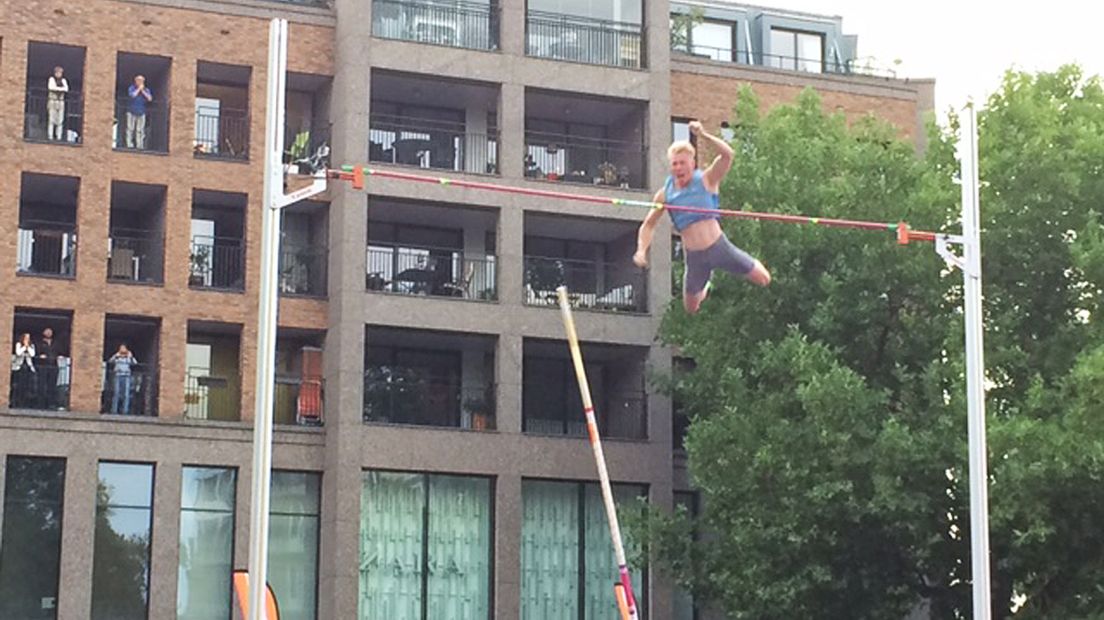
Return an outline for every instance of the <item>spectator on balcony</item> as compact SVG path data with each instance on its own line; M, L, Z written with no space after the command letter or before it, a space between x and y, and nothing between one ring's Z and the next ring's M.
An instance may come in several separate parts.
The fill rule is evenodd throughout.
M133 378L132 369L138 362L125 344L120 344L116 352L107 360L113 374L113 385L112 406L111 410L113 414L129 415ZM120 412L120 401L122 405Z
M36 367L38 383L38 402L40 407L44 409L51 409L58 406L56 395L57 388L59 348L54 338L52 329L48 327L42 331L42 337L36 347L37 357Z
M35 347L31 339L30 333L23 333L16 344L12 360L11 407L29 407L33 405L35 386L36 371L34 359L35 355Z
M152 94L150 90L145 84L145 78L141 75L135 75L133 84L128 88L127 121L127 127L126 140L127 148L145 150L145 133L147 104L152 101Z
M64 71L61 66L55 66L53 74L48 78L47 91L48 133L48 140L64 140L65 103L65 94L70 90L67 81L63 76Z

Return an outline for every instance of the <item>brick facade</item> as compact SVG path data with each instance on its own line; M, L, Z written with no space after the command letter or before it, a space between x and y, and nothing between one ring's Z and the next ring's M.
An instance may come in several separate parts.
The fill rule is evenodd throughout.
M184 411L185 348L188 320L206 320L241 325L242 418L252 417L254 392L256 323L259 273L264 123L268 20L127 3L94 0L80 3L7 3L1 32L0 80L9 87L0 91L0 253L9 267L16 255L21 172L67 175L79 178L76 275L73 280L17 275L13 268L0 269L0 305L0 333L10 334L16 306L73 311L72 347L73 369L70 408L76 412L99 412L100 372L106 313L161 318L160 359L161 418L181 417ZM83 86L84 116L81 146L24 142L23 115L29 45L31 41L85 47ZM167 186L165 208L164 285L149 286L107 281L108 228L112 180ZM189 289L188 282L192 189L243 193L248 196L245 224L245 291L236 293ZM169 154L122 152L112 149L117 51L171 58L168 93L154 93L171 105ZM252 158L247 162L196 159L193 155L197 62L202 60L250 67L249 100L249 141ZM290 71L332 76L333 28L293 23L290 28L289 65ZM281 304L281 325L317 328L326 324L325 301L287 298ZM10 375L0 372L0 393L7 393Z

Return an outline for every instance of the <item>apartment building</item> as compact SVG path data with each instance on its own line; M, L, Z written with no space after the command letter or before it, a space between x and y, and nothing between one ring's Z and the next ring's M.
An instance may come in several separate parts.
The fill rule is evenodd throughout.
M882 113L911 137L930 102L930 85L841 70L854 57L855 39L840 35L839 20L728 4L701 5L707 17L673 51L668 20L690 5L661 2L337 0L332 4L254 0L91 0L80 5L7 3L0 31L0 211L0 254L14 259L0 275L0 332L11 335L12 368L0 378L0 448L4 504L0 534L0 618L223 618L229 613L229 570L247 565L258 287L268 18L291 20L285 162L318 167L319 146L328 146L330 164L355 163L444 177L592 195L645 199L665 178L665 145L694 117L721 131L738 84L751 82L768 102L785 101L809 84L850 114ZM557 285L569 286L618 498L642 496L661 506L694 501L678 448L681 424L648 378L671 371L671 352L653 339L671 295L672 242L660 235L646 273L630 263L640 210L371 177L363 192L342 184L283 212L270 575L284 618L443 619L550 619L611 617L614 568L594 469L554 295ZM646 618L706 617L660 573L639 565L633 578ZM775 38L775 27L821 34L819 50L802 35Z

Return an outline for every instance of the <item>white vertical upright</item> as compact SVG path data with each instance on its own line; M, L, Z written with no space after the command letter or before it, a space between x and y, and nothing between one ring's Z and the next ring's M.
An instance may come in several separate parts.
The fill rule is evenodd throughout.
M971 103L965 110L959 143L959 155L961 164L963 273L964 281L966 379L968 414L969 464L971 535L971 556L973 591L973 620L987 620L991 618L990 560L989 537L987 453L985 410L982 307L977 116L975 107Z
M282 19L272 19L270 29L267 86L261 258L261 272L258 327L258 346L254 424L249 562L249 620L276 620L266 618L266 594L274 389L275 346L278 304L279 212L284 198L282 160L287 49L287 21Z

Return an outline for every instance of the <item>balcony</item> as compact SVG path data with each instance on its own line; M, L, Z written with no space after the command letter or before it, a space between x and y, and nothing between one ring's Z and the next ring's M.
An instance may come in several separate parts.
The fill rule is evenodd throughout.
M279 328L277 332L275 367L275 389L274 422L281 425L322 426L324 419L323 343L325 336L325 331Z
M311 175L330 166L331 136L331 125L328 114L329 102L332 96L332 78L324 75L288 72L287 76L285 141L283 162L290 174Z
M167 153L169 149L170 110L169 89L172 58L125 52L118 52L116 61L115 112L112 140L114 149L138 152Z
M466 131L464 123L456 123L438 120L381 115L373 115L371 120L369 161L424 168L484 174L497 174L497 152L498 138L496 133L471 133Z
M108 268L108 280L123 282L158 283L162 281L160 262L162 247L160 240L151 238L150 231L140 230L116 229L111 232L109 243Z
M558 307L556 288L562 285L568 286L570 304L577 309L643 313L647 313L647 278L645 272L623 262L617 263L531 256L525 256L526 305Z
M527 19L526 54L533 57L605 66L639 69L645 67L643 27L639 24L533 10L529 9Z
M80 181L74 177L66 177L25 172L21 175L16 265L18 273L43 276L74 277L76 265L77 221L77 199Z
M647 351L634 347L584 344L583 355L600 433L603 437L638 440L647 439L647 395L644 389L644 361ZM563 351L562 344L528 338L524 345L523 378L523 429L525 433L542 435L587 436L585 417L572 363Z
M250 67L200 61L198 65L195 106L195 133L193 145L195 157L241 161L248 160L250 139L249 88L251 73Z
M365 359L363 419L367 423L403 424L477 430L491 430L495 429L494 349L495 343L492 337L446 332L433 332L424 330L369 327L366 334L367 347Z
M207 288L239 291L244 290L244 247L241 239L227 237L195 236L192 240L190 257L191 265L189 285L195 288Z
M410 247L372 243L367 251L368 274L366 284L368 291L441 297L448 297L489 301L497 300L496 277L496 257L492 255L477 257L468 257L458 250L424 247Z
M495 426L494 387L490 385L469 387L461 387L453 383L420 377L412 371L406 372L402 369L374 369L365 375L364 392L364 421L368 422L462 428L474 430L493 430Z
M527 131L525 137L526 150L525 173L529 178L599 186L642 189L646 187L642 173L646 168L646 147L640 143L534 131Z
M146 317L108 314L105 318L104 329L104 342L102 351L101 394L100 412L107 414L156 417L158 412L160 320Z
M24 139L28 141L75 145L83 142L83 114L85 101L83 90L86 50L82 47L32 41L27 45L26 74L26 86L24 109Z
M14 323L11 337L13 343L21 343L27 338L34 349L21 351L19 347L12 348L13 353L24 353L24 358L13 354L9 397L10 408L49 410L68 410L72 373L71 343L72 339L72 312L16 307L14 315Z
M166 187L117 181L113 181L111 188L111 205L109 227L109 249L107 263L107 277L110 281L130 283L159 284L163 282L163 271L164 255L163 249L164 207Z
M189 323L185 360L186 371L185 382L185 418L199 420L240 421L241 394L240 389L240 326L193 321Z
M129 98L120 98L116 100L114 122L112 137L112 147L117 150L124 150L141 152L168 153L168 130L170 111L168 103L147 103L144 115L133 115L128 112Z
M316 297L326 297L328 249L323 247L282 244L281 249L279 271L280 294Z
M101 413L118 415L149 416L156 417L157 383L157 369L146 364L138 364L133 367L130 375L116 374L112 369L112 364L104 364L102 377L103 387L101 395Z
M478 50L497 50L499 45L499 8L496 3L484 3L459 0L447 2L398 0L373 0L373 35L382 38Z

